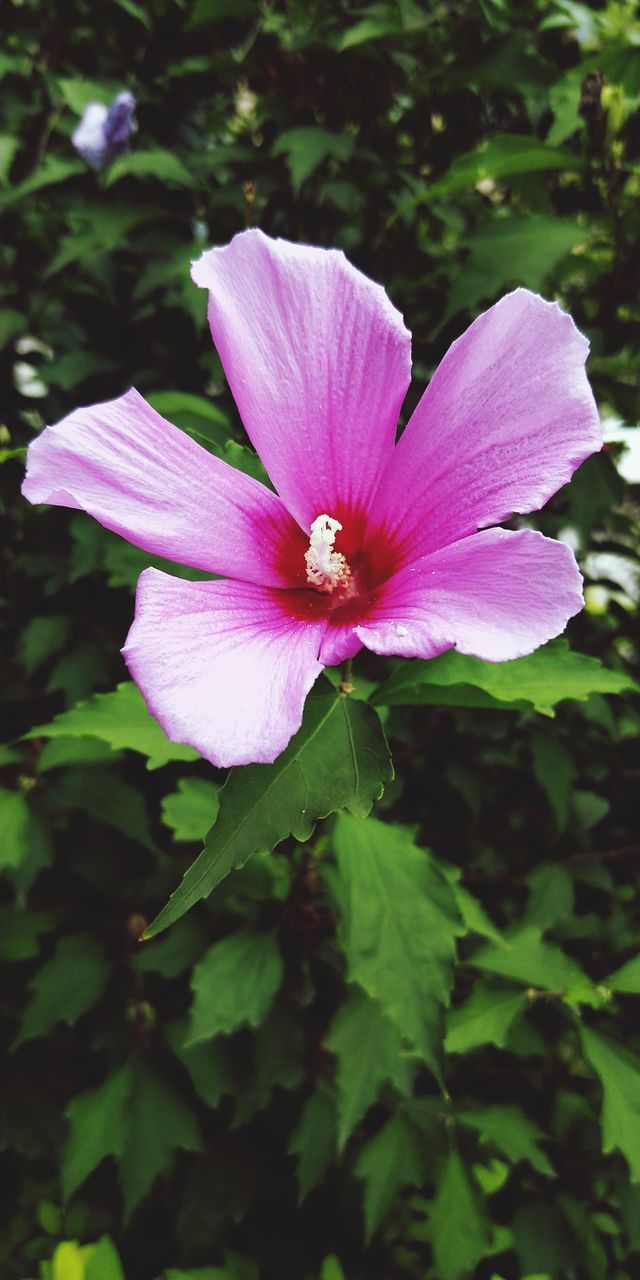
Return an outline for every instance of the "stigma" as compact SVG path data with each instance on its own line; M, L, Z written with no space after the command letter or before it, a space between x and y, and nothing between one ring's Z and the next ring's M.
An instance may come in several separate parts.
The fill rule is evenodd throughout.
M336 533L342 530L342 524L326 514L321 514L310 525L310 544L305 556L307 571L307 581L309 585L322 592L331 593L338 588L344 589L348 587L351 577L351 571L344 555L334 550Z

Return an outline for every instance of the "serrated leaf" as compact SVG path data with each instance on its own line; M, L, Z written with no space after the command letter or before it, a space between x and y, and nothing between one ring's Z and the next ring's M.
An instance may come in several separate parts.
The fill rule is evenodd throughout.
M178 842L203 840L206 833L215 821L219 810L219 787L206 779L186 777L179 780L177 790L164 797L162 801L162 820L173 832L173 839Z
M547 734L535 733L531 740L534 773L537 780L545 792L560 831L565 829L569 814L572 784L577 774L576 766L570 754L561 743Z
M410 1186L420 1186L424 1178L425 1166L422 1135L402 1113L398 1112L388 1120L373 1138L368 1141L359 1154L355 1168L356 1175L365 1181L364 1206L366 1237L369 1241L402 1188Z
M579 1030L584 1053L600 1080L603 1091L601 1118L602 1138L602 1147L604 1154L618 1149L627 1161L632 1182L640 1182L640 1059L626 1046L603 1033L583 1025Z
M107 1236L103 1236L93 1245L89 1246L87 1253L84 1274L84 1280L125 1280L125 1276L118 1253L111 1239Z
M452 889L428 851L417 847L406 829L388 826L374 819L360 820L341 814L335 826L335 845L342 889L343 919L339 937L346 955L349 978L360 985L380 1005L412 1047L424 1059L438 1080L442 1083L442 1044L444 1036L444 1008L448 1004L455 953L455 936L462 930Z
M275 157L285 153L294 191L296 195L305 181L313 174L323 161L329 157L345 162L352 156L354 145L354 137L348 133L335 134L317 126L302 126L284 131L273 144L272 153Z
M119 156L110 167L106 179L106 186L110 187L124 177L153 178L166 183L188 187L194 185L193 175L172 151L158 148L143 150L139 149Z
M27 889L40 869L51 861L52 855L51 841L48 829L39 814L34 811L22 793L0 788L0 868L9 871L16 886Z
M466 931L489 939L498 943L502 943L502 935L484 909L481 903L463 886L453 879L452 886L455 900Z
M247 1124L256 1113L265 1109L275 1089L294 1089L300 1086L305 1076L305 1046L299 1013L286 1005L276 1003L256 1031L252 1059L249 1071L239 1083L236 1089L236 1103L234 1115L234 1127Z
M50 657L64 647L69 629L69 620L61 615L40 616L32 617L22 632L18 644L18 652L20 660L29 676Z
M300 1203L305 1200L311 1190L322 1182L328 1169L335 1160L337 1152L336 1143L336 1118L335 1101L327 1087L320 1087L306 1102L290 1141L289 1152L298 1157L297 1170Z
M82 115L88 105L96 102L108 105L123 87L119 81L106 79L94 80L84 78L57 77L55 83L61 94L65 104L72 111L78 115Z
M499 1048L506 1047L509 1030L514 1020L528 1003L524 992L495 989L480 981L464 1004L451 1010L448 1015L445 1048L448 1053L466 1053L487 1044L492 1044Z
M63 1155L61 1175L64 1199L68 1199L107 1155L117 1157L127 1219L158 1176L167 1169L173 1151L178 1147L197 1151L201 1145L199 1132L193 1114L175 1091L164 1082L147 1061L140 1059L126 1064L107 1078L104 1084L73 1099L66 1112L70 1128Z
M451 705L519 710L531 707L543 715L554 716L554 706L566 699L585 701L592 693L616 693L635 688L634 682L622 673L607 669L596 659L570 650L565 640L555 640L528 656L501 663L487 663L451 650L429 661L417 660L402 664L371 698L372 705Z
M201 1139L194 1115L180 1097L148 1064L139 1059L132 1066L126 1109L126 1138L119 1159L119 1170L124 1199L125 1220L129 1218L134 1209L148 1192L158 1175L166 1171L176 1148L192 1151L201 1149Z
M568 919L572 915L574 903L573 883L568 873L562 865L542 863L527 877L530 894L525 917L527 924L538 925L542 931L547 930L560 921Z
M125 1107L130 1085L130 1067L127 1065L109 1075L103 1085L83 1093L71 1100L66 1112L70 1127L62 1158L61 1175L63 1196L66 1201L106 1156L119 1155L123 1148L125 1137Z
M400 1093L410 1094L416 1065L409 1060L396 1026L384 1013L380 1005L357 987L353 987L340 1007L324 1038L325 1047L337 1056L336 1074L338 1126L338 1146L341 1151L348 1138L377 1098L381 1088L387 1082L393 1084Z
M188 1044L188 1022L185 1018L179 1022L170 1024L167 1030L167 1037L173 1051L180 1059L188 1071L197 1093L209 1107L216 1108L225 1096L235 1097L238 1085L237 1071L234 1069L227 1041L221 1040L192 1045Z
M429 187L425 198L430 200L434 197L446 196L473 189L476 183L487 179L498 180L521 174L565 169L572 171L583 168L585 163L581 156L549 147L535 137L502 133L483 141L477 149L456 158L445 175Z
M28 1040L43 1036L60 1021L72 1025L95 1004L105 987L109 974L109 969L101 948L90 935L71 935L61 940L51 958L45 962L30 981L29 985L32 995L24 1010L19 1032L14 1042L14 1047Z
M558 946L543 940L539 927L531 925L517 930L505 937L505 945L485 944L469 958L469 964L484 971L500 975L528 986L538 987L562 995L582 985L589 987L589 980L575 961Z
M147 768L155 769L173 761L193 761L201 757L190 745L171 743L156 720L148 713L142 696L133 682L123 682L112 692L97 694L67 711L61 713L49 724L32 729L23 736L27 739L43 737L50 739L61 737L95 737L107 742L114 750L127 749L133 750L147 757Z
M204 850L185 874L180 885L145 934L150 937L167 927L208 894L231 870L241 867L256 852L271 849L290 834L300 841L310 838L317 820L343 807L360 817L366 815L393 775L391 760L377 715L364 703L335 692L324 679L307 700L302 726L282 755L271 765L255 765L232 770L219 795L220 809L217 821L206 838Z
M403 28L398 16L389 8L387 15L366 17L353 25L339 38L337 45L338 52L343 52L347 50L369 42L401 36L403 32Z
M437 1181L437 1194L431 1205L429 1218L435 1267L438 1280L462 1280L472 1273L476 1265L484 1256L490 1241L490 1226L483 1199L457 1151L452 1149L447 1158L444 1169Z
M17 912L15 906L0 907L0 959L12 962L19 962L37 956L39 949L38 939L40 934L51 931L57 924L56 916L50 912L40 911L24 911Z
M213 944L194 968L191 985L194 996L188 1045L230 1034L242 1026L257 1026L262 1022L276 995L282 981L283 971L282 959L273 935L255 933L247 929L242 929Z
M602 985L614 991L627 994L640 994L640 953L624 964L608 977L604 979Z
M536 1123L517 1106L493 1104L457 1112L459 1121L470 1126L480 1134L482 1140L490 1143L512 1163L524 1160L539 1172L547 1176L553 1176L554 1169L540 1144L546 1136Z
M77 161L71 160L64 160L55 156L50 156L45 159L31 175L19 184L8 189L0 198L0 208L5 209L20 201L26 196L50 186L63 182L72 177L83 176L85 171L83 165Z
M531 214L525 217L496 217L476 229L461 242L469 253L449 295L445 318L449 318L463 308L470 308L480 299L494 299L508 286L523 285L537 292L556 264L567 255L574 246L586 239L585 228L570 220L557 217Z
M18 146L18 137L4 133L0 135L0 185L4 186L7 185L9 172Z

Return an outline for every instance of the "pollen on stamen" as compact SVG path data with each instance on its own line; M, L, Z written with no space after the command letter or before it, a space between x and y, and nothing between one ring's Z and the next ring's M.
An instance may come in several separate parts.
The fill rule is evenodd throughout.
M343 554L334 550L336 533L342 530L341 523L326 514L321 514L313 521L310 528L310 545L304 556L307 568L307 582L321 592L330 593L337 588L346 588L351 578L351 572L347 561Z

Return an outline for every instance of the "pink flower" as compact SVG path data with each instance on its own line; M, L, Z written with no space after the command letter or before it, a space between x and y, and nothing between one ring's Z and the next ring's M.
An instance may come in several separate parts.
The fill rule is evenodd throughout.
M365 646L376 653L430 658L452 647L492 662L523 656L561 632L582 604L580 573L569 547L533 531L485 527L542 505L600 445L598 414L583 368L589 346L565 312L519 288L476 319L443 359L397 445L397 418L410 378L410 334L384 292L334 251L295 245L252 230L237 235L228 246L207 251L193 266L193 280L209 291L210 328L244 424L277 493L211 455L154 411L134 389L108 403L76 410L30 445L24 492L29 500L84 509L105 525L149 552L223 576L225 580L188 582L148 568L139 580L135 618L123 651L129 670L170 739L192 744L215 765L274 761L301 723L305 697L324 666L343 662Z

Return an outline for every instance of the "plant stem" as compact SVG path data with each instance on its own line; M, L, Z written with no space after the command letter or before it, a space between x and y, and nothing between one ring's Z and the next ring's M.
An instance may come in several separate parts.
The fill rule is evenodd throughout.
M351 683L352 660L350 657L343 664L341 672L341 677L339 687L340 692L344 694L349 694L353 692L355 686Z

